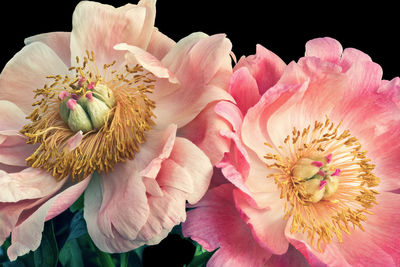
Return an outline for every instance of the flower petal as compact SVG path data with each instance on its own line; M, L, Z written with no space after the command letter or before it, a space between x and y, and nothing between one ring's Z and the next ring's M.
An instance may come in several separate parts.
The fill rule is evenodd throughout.
M164 57L172 48L176 43L171 39L159 31L158 29L154 28L151 37L149 44L146 50L151 54L160 60L162 60Z
M317 57L325 61L329 61L333 63L338 63L340 60L342 53L343 49L341 45L337 40L327 37L323 38L318 38L311 40L306 43L306 51L305 55L308 57Z
M247 201L248 197L244 193L237 189L234 189L234 196L235 204L242 217L251 229L253 237L258 243L258 244L266 249L269 249L272 253L281 255L287 252L289 244L284 232L286 224L286 220L284 220L284 201L280 200L277 196L271 197L277 201L266 208L260 209L256 208Z
M179 130L179 135L184 137L188 139L201 149L210 159L213 165L220 161L223 156L223 153L229 151L230 141L226 138L220 135L220 131L227 131L231 129L230 123L217 114L215 110L217 102L209 104L196 118Z
M267 49L260 45L256 45L256 54L246 57L242 57L234 68L236 72L236 70L242 67L247 67L251 74L255 79L259 90L259 94L262 95L271 87L275 85L280 78L286 66L286 64L276 55Z
M145 0L136 5L129 4L119 8L115 8L109 5L104 5L99 3L86 1L80 2L75 9L73 16L73 29L71 33L71 47L72 61L74 61L76 56L83 58L87 50L95 53L97 63L101 65L108 64L116 60L119 62L123 62L123 52L119 53L113 50L114 45L124 42L146 49L154 28L155 10L155 1L149 0Z
M33 109L32 105L34 97L33 90L43 87L48 81L46 77L50 75L58 75L66 74L68 71L67 67L52 49L43 43L39 42L35 42L26 46L13 57L5 66L0 76L0 100L7 100L17 105L25 114L29 114Z
M44 204L25 220L14 229L13 228L12 235L11 246L9 247L7 252L10 260L14 260L19 256L26 254L31 250L33 251L37 249L41 242L45 219L48 220L62 212L74 203L83 192L91 178L88 178L70 187L53 197Z
M232 194L233 185L229 184L225 184L211 189L198 204L196 208L189 211L186 222L182 226L182 231L184 235L198 242L208 251L212 251L219 247L219 248L209 261L207 265L211 267L215 266L263 266L270 257L271 253L261 247L253 238L249 227L241 219L235 207Z
M60 58L66 66L70 66L71 62L70 41L70 32L52 32L40 34L26 38L23 42L27 45L36 42L41 42L45 44L51 48Z
M226 90L232 70L230 56L231 42L222 35L216 35L208 37L204 34L196 33L188 36L177 43L164 58L162 62L179 80L181 86L170 94L163 97L158 100L154 112L157 117L155 121L157 127L162 128L171 123L176 123L179 128L185 125L195 118L208 104L216 100L221 100L225 99L232 100L232 97L228 94Z
M243 67L236 70L233 74L230 80L229 91L235 100L238 106L242 112L242 114L246 114L248 109L256 104L261 97L259 91L256 81L251 75L248 69Z

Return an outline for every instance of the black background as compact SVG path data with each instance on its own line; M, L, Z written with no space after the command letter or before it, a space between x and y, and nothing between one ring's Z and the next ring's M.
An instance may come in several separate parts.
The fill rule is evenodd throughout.
M199 1L195 0L178 1L174 0L158 0L157 5L156 26L164 33L176 41L195 31L202 31L208 34L225 33L233 44L233 51L238 59L243 55L249 55L254 54L256 44L260 44L277 54L287 63L304 55L305 44L308 40L318 37L330 36L340 41L344 47L352 47L360 49L370 55L374 61L380 64L384 71L384 79L391 79L400 74L399 18L395 7L374 0L369 4L364 3L358 6L351 6L346 3L330 1L309 2L295 5L289 2L255 1L248 0L235 2L230 0ZM12 56L23 47L24 38L41 33L55 31L71 31L73 9L79 1L54 1L50 4L38 1L30 1L26 3L21 1L14 1L2 6L1 25L1 69ZM175 237L170 237L159 246L147 251L148 259L162 258L172 253L174 258L184 258L182 253L194 252L187 243L182 243ZM101 1L119 7L129 1Z
M316 3L308 2L292 4L286 1L270 1L194 0L181 1L177 0L157 0L156 27L176 41L195 31L202 31L208 34L226 33L233 44L233 51L239 59L242 55L255 54L255 44L261 44L280 56L287 63L292 60L296 60L304 54L304 46L307 40L318 37L330 36L340 41L344 47L355 47L369 54L373 60L383 67L385 80L399 75L400 71L400 43L399 39L400 27L398 8L380 1L373 1L356 6L336 1L320 1ZM53 1L51 5L44 1L7 1L6 7L2 1L1 30L1 68L16 52L22 48L24 38L39 33L54 31L71 31L72 12L79 1L73 0ZM130 1L109 0L101 2L119 6L124 5Z

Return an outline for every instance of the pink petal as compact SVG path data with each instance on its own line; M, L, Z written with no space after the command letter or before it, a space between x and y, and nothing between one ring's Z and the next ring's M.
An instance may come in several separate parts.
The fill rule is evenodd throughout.
M23 42L27 45L36 42L41 42L45 44L51 48L60 58L66 66L70 66L71 62L70 43L70 32L52 32L40 34L26 38Z
M167 232L171 231L174 226L177 225L186 219L185 205L186 201L184 192L170 187L164 187L163 190L163 196L158 197L156 196L152 196L148 199L150 210L150 214L146 223L139 232L138 236L138 240L146 242L153 239L159 235L163 235L160 240L165 237L164 235L165 229Z
M53 192L53 189L58 187L61 182L57 182L55 178L50 175L43 170L31 168L27 168L22 171L17 173L11 173L9 174L5 172L0 170L0 188L2 188L2 192L0 196L0 202L17 202L22 200L31 199L41 198L46 196Z
M61 75L65 74L69 71L66 66L53 50L52 50L46 45L40 42L36 42L26 46L13 57L5 66L0 76L0 100L7 100L17 105L25 114L29 114L32 110L33 97L34 95L33 90L44 87L43 86L50 81L46 77L50 75Z
M270 87L274 86L281 76L286 66L286 64L276 55L262 46L257 44L256 49L256 54L246 57L242 57L239 61L237 65L235 66L235 70L244 67L248 68L251 74L255 79L257 83L260 95L264 94Z
M229 91L231 95L232 95L243 114L246 114L247 110L251 107L255 105L261 97L259 91L256 81L251 75L248 69L243 67L236 70L233 74L230 81Z
M25 167L27 166L26 161L27 158L35 152L36 146L34 145L26 144L26 138L17 131L0 131L0 163L8 165L18 166Z
M146 189L141 177L136 169L134 161L126 161L128 162L118 164L112 172L100 176L92 183L88 187L88 192L85 196L85 206L91 206L97 208L97 204L91 203L91 199L97 199L93 194L100 194L101 199L100 202L101 206L94 212L91 212L85 217L88 224L88 229L90 234L89 228L98 227L102 233L110 240L114 238L114 231L118 232L123 238L132 240L136 238L139 231L145 223L149 214L149 207L147 202ZM96 243L96 237L91 235L93 239L100 249L105 249L103 244ZM103 188L100 193L96 192L94 188ZM125 207L122 213L121 207Z
M140 171L139 175L142 176L146 176L144 177L155 179L157 175L160 170L162 162L169 157L173 148L175 141L176 133L177 129L176 125L172 124L166 129L161 138L162 149L160 152L160 154L153 158L149 164L142 170Z
M97 63L101 65L108 64L116 60L119 62L123 62L123 53L114 51L113 48L116 44L125 42L146 49L154 28L155 10L155 1L143 1L136 5L127 5L117 9L111 6L93 2L82 2L77 5L73 15L73 28L71 34L71 45L72 63L74 63L76 55L83 58L86 50L91 51L95 53Z
M146 50L151 54L160 60L162 60L166 54L170 51L175 44L175 41L174 41L162 33L157 30L159 29L154 28L151 37L149 44Z
M299 267L308 267L310 266L306 259L304 257L297 249L290 245L288 250L285 254L281 255L272 255L272 256L267 263L266 267L290 267L294 266ZM317 266L317 265L311 265L313 266ZM323 265L319 265L321 267Z
M343 52L343 54L340 62L343 72L346 72L354 63L359 62L372 62L371 58L366 54L359 50L352 48L346 48Z
M161 187L162 186L169 186L186 192L185 197L190 204L193 204L200 200L206 191L210 183L213 169L210 161L204 153L191 142L185 138L177 137L173 150L169 159L173 161L175 164L168 163L166 170L164 164L157 179ZM188 180L191 180L190 184L193 186L188 185ZM185 191L191 189L193 191Z
M241 127L243 119L243 116L239 108L234 104L228 101L221 101L219 102L218 102L214 109L217 114L226 120L229 121L232 126L234 132L240 132Z
M232 72L231 61L229 54L231 47L231 42L222 35L216 35L208 37L203 34L196 33L186 37L176 44L164 58L162 62L180 81L180 87L175 90L170 94L159 99L154 112L157 116L156 123L157 127L163 127L171 123L176 123L179 128L185 125L195 118L208 104L214 101L226 99L230 100L233 98L226 92L229 79Z
M329 61L333 63L337 63L341 60L340 59L343 49L341 45L337 40L327 37L323 38L318 38L311 40L306 43L306 51L305 55L308 57L317 57L325 61Z
M79 131L72 137L68 140L68 147L69 151L72 151L79 146L81 141L83 137L83 132L81 131Z
M143 66L147 70L159 78L167 78L170 83L179 83L175 76L161 63L161 61L151 54L140 48L135 46L129 45L125 43L120 43L114 46L114 50L126 51L130 52L126 54L126 56L128 63L136 62Z
M184 137L188 139L201 149L202 149L210 159L213 165L220 161L223 156L223 153L229 150L230 141L224 137L220 135L220 131L224 130L227 131L231 129L230 123L217 114L215 110L217 103L215 102L209 104L196 118L179 130L179 135Z
M3 100L0 100L0 131L5 131L13 130L18 131L22 129L24 125L25 125L29 122L26 118L25 119L26 115L18 106L11 102Z
M232 194L233 186L229 184L225 184L210 190L198 204L198 207L188 212L188 217L186 221L182 226L182 230L184 235L198 242L208 251L212 251L219 247L208 263L209 267L218 266L263 266L271 255L268 251L263 249L252 237L251 230L241 219L235 207Z
M279 201L279 198L275 198L277 201L267 208L259 209L250 204L246 199L246 195L237 189L234 189L234 196L235 204L241 215L250 228L254 239L258 242L258 244L266 249L268 249L274 254L282 255L287 251L289 243L285 236L284 230L287 222L283 219L284 215L283 201Z
M83 181L68 188L59 194L53 197L44 204L36 211L24 221L15 228L12 233L12 238L11 245L7 252L10 260L14 260L19 256L26 254L31 250L33 251L37 249L41 242L43 228L45 220L48 220L62 212L74 203L82 193L86 187L90 179L89 177Z

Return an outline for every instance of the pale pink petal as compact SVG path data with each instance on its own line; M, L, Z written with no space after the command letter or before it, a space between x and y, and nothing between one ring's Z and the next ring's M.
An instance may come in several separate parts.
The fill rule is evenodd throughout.
M157 179L159 182L160 186L169 186L186 192L185 197L190 204L193 204L200 200L209 186L212 174L213 168L207 156L197 147L191 142L185 138L177 137L174 147L169 160L172 160L175 164L168 163L168 171L162 169L165 167L163 166ZM192 186L188 185L186 179L190 179ZM188 188L193 190L191 192L187 192Z
M377 64L373 62L366 61L357 62L353 63L346 73L350 80L350 85L349 89L358 92L356 93L361 93L364 91L368 91L372 92L377 90L380 86L383 73L382 68Z
M257 83L260 95L264 94L270 87L274 86L281 76L286 66L286 64L276 55L267 49L260 45L256 45L256 54L251 56L241 58L238 63L235 67L235 71L236 70L242 67L247 67L252 75L255 79Z
M271 253L261 247L253 238L249 227L241 219L235 207L232 194L233 186L229 184L225 184L214 188L208 192L202 200L198 203L197 207L188 212L186 221L182 226L182 231L184 235L196 241L209 251L219 248L208 262L207 266L213 267L226 266L263 266L270 257Z
M45 44L51 48L60 58L66 66L70 66L71 62L70 43L70 32L48 32L50 33L45 33L32 36L25 39L24 42L27 45L34 42L41 42Z
M83 136L83 132L81 131L79 131L72 137L68 140L68 150L71 151L72 151L79 146L81 141L82 141Z
M0 100L0 131L11 130L20 131L24 125L26 125L29 121L25 118L26 114L17 106L13 103L8 101L2 100Z
M140 171L139 175L142 176L149 178L155 179L157 175L160 170L162 162L169 157L173 148L175 141L176 133L177 129L176 125L172 124L166 129L166 130L162 136L161 139L162 145L162 149L160 152L160 154L153 158L149 164L142 170Z
M100 208L97 212L96 216L86 217L89 227L99 227L102 233L110 239L114 238L113 231L117 231L120 235L126 239L135 239L139 231L145 223L149 214L149 207L147 201L146 188L137 170L137 167L134 161L126 161L128 162L118 164L112 172L105 174L99 176L98 180L93 183L89 184L88 188L97 186L98 182L101 188L100 193L102 199ZM92 193L85 197L85 207L96 204L91 203ZM92 226L94 223L99 225ZM120 211L123 206L123 212ZM91 237L96 241L95 237ZM103 249L102 245L100 248Z
M41 242L45 219L48 220L62 212L74 203L86 188L89 178L70 187L53 197L44 204L30 216L15 228L12 232L11 246L9 248L7 252L10 260L14 260L19 256L26 254L31 250L33 251L37 249Z
M219 133L224 130L227 131L231 130L230 123L216 113L215 109L217 105L217 101L209 104L196 118L179 130L179 135L188 139L194 143L197 146L203 150L206 155L210 158L212 164L214 165L222 159L223 153L229 151L230 140L226 138Z
M338 63L340 60L342 53L343 49L341 45L337 40L327 37L323 38L318 38L311 40L306 43L306 51L305 55L308 57L317 57L325 61L329 61L333 63Z
M82 57L86 55L86 50L95 52L96 60L100 65L113 62L115 60L122 62L124 53L120 52L116 52L113 48L116 44L124 42L146 49L153 31L155 15L155 1L148 1L141 1L138 6L129 4L123 7L117 9L109 5L104 5L99 3L86 1L80 2L75 9L73 16L73 28L71 34L71 49L72 63L74 63L76 56Z
M162 60L166 54L170 51L175 44L175 41L174 41L159 31L158 29L154 28L151 37L149 44L146 50L160 60Z
M284 201L276 198L276 202L266 208L260 209L256 208L248 202L245 194L236 188L234 191L234 196L235 204L240 213L242 218L248 225L251 230L253 237L261 247L268 249L274 254L282 255L287 251L289 243L285 236L286 219L284 221Z
M26 46L13 57L5 66L0 76L0 100L7 100L17 105L25 114L29 114L33 109L32 103L34 94L33 90L44 87L43 86L50 81L46 77L50 75L62 75L67 73L68 71L67 67L57 55L57 54L46 45L40 42L35 42Z
M170 70L163 65L160 60L155 57L155 56L140 48L135 46L129 45L125 43L120 43L114 46L114 50L125 51L130 52L125 55L127 62L133 65L132 63L138 63L154 75L159 78L164 78L168 79L170 83L179 83L175 76L169 71Z
M231 95L232 95L243 114L246 114L247 110L251 107L255 105L261 97L259 91L256 80L252 77L248 69L248 68L243 67L236 70L233 74L230 80L229 91Z
M171 231L174 226L186 220L186 210L185 212L186 205L185 192L169 187L163 187L163 196L158 197L156 196L152 196L148 198L148 201L150 209L150 214L147 221L140 231L138 235L138 240L141 241L146 242L153 239L159 235L165 238L165 229L167 232Z
M164 58L162 62L179 80L181 86L168 95L158 100L154 112L157 117L155 121L157 127L161 128L173 122L177 124L179 128L187 124L192 120L210 103L217 100L232 100L232 97L226 92L231 72L232 74L231 60L229 55L231 47L231 42L222 35L216 35L207 37L203 34L192 34L179 42Z
M145 186L146 190L146 192L150 195L158 197L162 197L164 195L160 186L154 178L150 178L145 177L144 176L142 180Z
M0 202L17 202L22 200L40 198L44 197L53 192L53 189L58 187L61 182L57 182L55 178L49 174L44 170L32 168L27 168L20 172L14 173L7 173L0 170L0 188L2 188L2 192L0 196Z

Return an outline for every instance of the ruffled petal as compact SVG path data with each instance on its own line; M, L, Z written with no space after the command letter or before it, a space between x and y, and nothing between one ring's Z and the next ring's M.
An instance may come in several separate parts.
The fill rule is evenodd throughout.
M284 201L280 200L278 195L271 198L276 200L267 207L260 210L249 203L247 199L250 199L244 193L237 189L234 189L234 196L235 204L243 220L247 223L251 230L253 237L261 247L268 249L274 254L282 255L288 250L289 243L285 236L286 219L284 221Z
M197 205L195 209L189 211L186 222L182 224L182 230L183 234L198 242L208 251L212 251L219 248L208 262L207 266L213 267L226 266L263 266L270 257L271 253L261 247L253 238L249 227L241 219L235 207L232 194L233 185L229 184L225 184L212 189L205 196Z
M327 37L323 38L318 38L311 40L306 43L306 51L305 55L308 57L317 57L325 61L329 61L333 63L338 63L340 60L342 53L343 49L341 45L337 40Z
M229 151L230 141L219 133L222 131L227 131L231 130L231 125L226 120L216 113L216 109L217 103L215 102L208 105L196 118L179 130L179 135L188 139L201 149L210 159L212 164L214 165L221 160L225 152Z
M236 72L236 70L242 67L246 67L255 79L257 83L260 95L263 95L270 87L274 86L281 76L286 66L286 64L276 55L267 49L260 45L256 45L256 54L246 57L242 57L234 68Z
M89 178L68 188L59 194L53 197L44 204L13 230L12 233L11 245L8 249L7 253L9 258L13 261L19 256L26 254L31 250L33 251L37 249L41 242L45 219L46 221L62 212L75 202L85 189L90 179Z
M86 50L95 52L96 60L101 65L108 64L116 60L119 62L123 62L123 53L114 51L113 48L116 44L124 42L146 49L154 28L155 12L155 1L151 0L145 0L136 5L129 4L119 8L115 8L109 5L104 5L99 3L86 1L80 2L75 9L73 16L73 28L71 34L71 50L72 60L71 64L73 64L76 56L83 58Z
M255 79L251 75L248 68L243 67L236 70L233 74L230 80L229 91L231 95L232 95L243 114L246 114L248 109L256 104L261 97L259 91L257 83Z
M180 83L180 87L175 90L170 94L163 97L158 100L154 112L157 117L155 121L158 128L162 128L171 123L176 123L179 128L185 125L195 118L208 104L216 100L232 100L232 97L226 92L231 72L232 74L231 60L229 55L231 47L231 42L222 35L216 35L208 37L204 34L198 33L194 33L178 42L162 60L163 65L167 67L178 79Z
M33 90L43 87L48 81L47 76L52 75L62 75L68 72L67 66L63 62L52 49L43 43L39 42L35 42L26 46L13 57L5 66L0 76L0 99L9 101L17 105L25 114L29 114L33 109L32 105L34 94Z
M157 180L160 186L168 186L186 192L185 197L190 204L194 204L200 200L206 191L210 183L213 170L211 163L207 156L197 147L191 142L185 138L177 137L171 155L165 165L163 165L157 178Z
M149 44L146 50L151 54L160 60L162 60L164 57L172 48L176 43L171 39L159 31L158 29L154 28L151 37Z
M49 174L44 170L37 169L33 168L27 168L22 171L17 173L7 173L0 170L0 188L2 188L2 192L0 196L0 202L17 202L22 200L31 199L41 198L46 196L53 192L54 188L58 188L62 182L57 182L55 178Z
M66 66L70 66L71 62L70 41L70 32L52 32L40 34L26 38L23 42L27 45L36 42L41 42L45 44L51 48L60 58Z
M290 267L294 266L299 267L308 267L310 266L305 258L296 248L291 245L290 245L287 252L285 254L281 255L272 255L268 262L267 261L266 267ZM321 265L311 265L314 266L323 267L322 263Z

